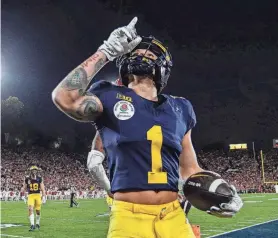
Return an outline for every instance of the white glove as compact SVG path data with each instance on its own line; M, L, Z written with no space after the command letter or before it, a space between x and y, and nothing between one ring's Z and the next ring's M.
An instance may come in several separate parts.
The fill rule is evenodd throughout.
M46 202L46 196L42 196L42 203L45 204Z
M232 217L240 210L243 205L243 203L241 199L237 193L236 188L232 185L231 184L232 193L233 191L233 196L230 202L228 203L224 203L220 204L220 207L212 206L207 212L208 214L223 218L230 218Z
M137 22L138 18L134 17L130 23L126 26L118 28L111 33L107 41L104 41L104 44L100 46L98 50L104 53L109 61L112 61L116 58L130 52L140 43L142 39L141 37L137 35L135 26Z
M25 204L26 204L27 201L26 200L25 196L23 196L21 197Z

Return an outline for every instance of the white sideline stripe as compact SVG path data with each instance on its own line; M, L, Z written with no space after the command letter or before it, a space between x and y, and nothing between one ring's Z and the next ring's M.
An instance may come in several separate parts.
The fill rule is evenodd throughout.
M259 196L240 196L243 198L258 198L265 197L265 195L260 195L262 196L257 195Z
M237 222L237 224L250 224L255 222L257 221L240 221L242 222Z
M104 199L106 198L93 198L95 199L89 198L85 199L81 198L77 198L78 203L80 200L82 203L83 205L83 203L92 202L92 200L97 200ZM51 203L68 203L68 205L70 200L69 199L59 200L52 200L48 199L47 201L51 201Z
M246 203L260 203L264 201L257 201L247 200L243 202Z
M69 221L73 221L82 222L80 223L84 222L88 222L88 220L77 219L71 218L61 218L49 217L45 217L42 219L51 220L56 220ZM93 220L95 221L90 221L90 223L107 223L110 221L100 220ZM8 216L8 218L14 217L12 218L18 217L23 218L26 216Z
M214 180L211 184L209 188L209 192L215 192L218 186L223 183L227 183L222 179L218 179Z
M212 238L217 237L222 235L231 233L233 232L242 230L253 227L264 224L269 223L274 221L278 221L278 219L273 219L275 220L271 220L264 222L252 225L238 229L233 230L219 234L212 236L211 236L207 238Z
M1 236L12 237L25 238L32 238L32 237L18 236L11 235L5 234L1 234Z

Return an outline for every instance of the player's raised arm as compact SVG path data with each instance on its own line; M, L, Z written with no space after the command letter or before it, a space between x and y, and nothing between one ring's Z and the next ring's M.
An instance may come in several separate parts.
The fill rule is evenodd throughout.
M85 61L66 76L62 81L54 90L52 93L52 98L55 105L62 111L66 114L74 119L82 121L92 121L103 111L102 105L99 99L95 96L89 94L85 92L86 89L92 79L99 70L104 66L107 61L105 54L99 51Z
M141 37L137 36L135 25L137 21L137 17L135 17L127 26L118 28L112 32L107 41L99 47L98 51L68 74L59 84L52 93L52 98L55 105L67 115L76 120L83 121L94 121L98 115L102 114L103 108L102 103L98 97L86 91L91 81L97 73L108 61L112 61L116 58L133 50L141 41Z

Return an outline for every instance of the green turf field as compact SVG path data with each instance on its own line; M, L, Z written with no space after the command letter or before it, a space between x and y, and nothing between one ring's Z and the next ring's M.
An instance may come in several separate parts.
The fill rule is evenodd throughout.
M97 199L95 200L79 200L81 206L77 208L69 208L68 201L49 201L42 207L41 228L39 231L29 232L29 221L27 215L27 206L22 202L1 202L1 225L7 224L22 225L17 227L1 228L1 237L23 237L68 238L68 237L79 238L87 237L94 238L103 238L106 234L108 226L108 216L96 216L102 214L109 212L104 199ZM199 224L201 228L202 237L208 237L213 235L263 222L270 220L278 219L278 194L251 194L247 195L243 195L244 206L238 215L232 219L224 219L216 218L194 209L190 211L189 217L191 224Z

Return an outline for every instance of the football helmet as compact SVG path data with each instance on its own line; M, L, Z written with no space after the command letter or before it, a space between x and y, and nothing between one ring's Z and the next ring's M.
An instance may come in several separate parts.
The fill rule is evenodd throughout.
M31 171L34 170L38 170L40 169L36 166L32 166L28 169Z
M167 84L168 79L170 75L172 66L173 66L172 59L171 55L165 46L159 41L152 36L147 37L142 37L142 42L129 53L121 56L117 59L116 64L119 69L119 72L122 83L124 86L128 86L128 75L132 74L140 76L145 76L143 75L151 76L153 79L158 92L159 94ZM154 60L149 58L144 55L137 55L132 53L138 49L145 49L150 51L156 55L158 59Z
M31 175L36 176L38 174L39 168L36 166L31 166L29 169Z

